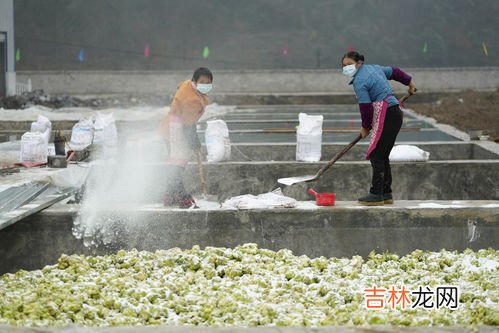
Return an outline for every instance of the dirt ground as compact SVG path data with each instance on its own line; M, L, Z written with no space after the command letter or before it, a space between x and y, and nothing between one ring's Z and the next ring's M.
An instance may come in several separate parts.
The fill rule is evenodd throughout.
M439 122L452 125L461 130L466 132L470 130L483 130L485 134L490 135L490 139L499 143L499 91L491 92L465 91L461 93L444 96L436 102L431 103L411 104L410 108L421 114L434 118Z

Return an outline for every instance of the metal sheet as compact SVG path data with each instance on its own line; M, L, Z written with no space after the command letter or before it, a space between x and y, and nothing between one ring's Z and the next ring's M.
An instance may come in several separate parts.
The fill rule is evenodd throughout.
M70 196L75 194L78 189L74 188L59 189L51 187L49 188L42 194L33 200L13 210L0 214L0 230L8 226L13 224L26 217L36 213Z
M25 184L11 187L1 192L0 193L0 215L4 214L17 208L29 202L35 198L48 188L49 184L47 183L27 183Z

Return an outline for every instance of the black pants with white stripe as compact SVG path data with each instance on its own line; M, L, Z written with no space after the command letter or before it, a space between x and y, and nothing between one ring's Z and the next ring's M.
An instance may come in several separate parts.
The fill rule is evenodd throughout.
M400 110L399 105L388 107L386 114L382 133L376 147L370 154L370 160L372 167L372 184L370 192L374 194L392 193L391 184L392 186L392 177L389 156L394 145L398 134L401 128L403 120L403 112Z

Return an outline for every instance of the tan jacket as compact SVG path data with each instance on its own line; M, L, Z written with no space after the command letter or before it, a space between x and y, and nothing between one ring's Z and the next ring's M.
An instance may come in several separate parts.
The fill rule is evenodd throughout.
M174 116L179 117L184 125L194 125L201 118L208 103L208 97L200 93L195 87L191 80L186 80L179 85L173 100L169 111L163 118L160 123L159 132L165 139L169 140L169 129L170 117Z

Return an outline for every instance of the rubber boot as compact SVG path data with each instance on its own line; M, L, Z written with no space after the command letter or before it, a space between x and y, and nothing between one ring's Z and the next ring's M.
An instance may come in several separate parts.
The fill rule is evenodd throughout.
M386 159L384 165L384 181L383 194L384 204L392 204L394 203L392 194L391 183L392 185L392 180L391 167L388 159Z
M380 160L371 160L372 170L373 173L372 178L372 185L369 194L365 196L358 199L359 203L363 205L370 206L377 206L384 205L383 191L384 181L384 161Z
M393 198L392 193L384 193L383 196L384 204L386 205L391 204L395 203L394 202Z
M180 208L185 209L193 207L196 207L196 204L193 198L190 194L186 194L182 197L178 198L178 201L177 206Z

